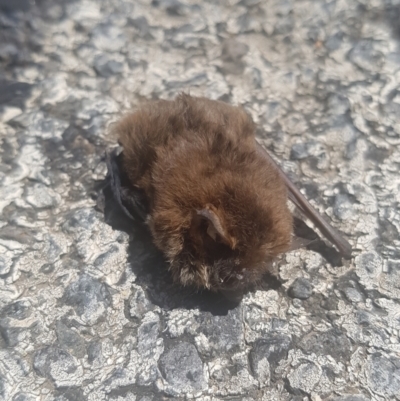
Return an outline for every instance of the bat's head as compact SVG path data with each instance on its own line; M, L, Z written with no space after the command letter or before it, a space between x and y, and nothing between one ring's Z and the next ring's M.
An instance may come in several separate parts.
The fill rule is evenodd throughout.
M280 181L272 185L257 188L253 182L240 182L240 179L220 179L224 184L207 191L207 181L203 181L202 191L198 186L189 191L193 196L189 197L187 192L184 197L179 197L179 191L174 193L175 202L169 202L167 208L156 209L150 224L155 241L168 257L171 264L170 268L175 281L186 286L194 286L201 289L205 288L217 291L243 289L256 282L267 272L272 260L279 254L287 251L290 246L292 231L292 216L286 204L286 192Z

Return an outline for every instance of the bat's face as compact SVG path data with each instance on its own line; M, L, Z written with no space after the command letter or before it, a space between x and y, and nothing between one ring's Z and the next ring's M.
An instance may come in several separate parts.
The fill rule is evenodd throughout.
M269 269L271 263L278 254L287 250L290 240L290 228L279 238L268 238L268 229L267 225L256 235L256 229L253 236L238 236L235 244L227 243L221 235L215 232L214 226L205 220L195 234L197 238L193 239L193 244L187 244L186 249L193 249L192 255L197 255L190 264L182 269L187 271L183 274L180 270L180 280L185 284L186 279L193 280L194 286L217 290L233 290L247 287L258 282ZM184 261L186 255L180 255L181 261ZM183 262L181 266L186 266Z

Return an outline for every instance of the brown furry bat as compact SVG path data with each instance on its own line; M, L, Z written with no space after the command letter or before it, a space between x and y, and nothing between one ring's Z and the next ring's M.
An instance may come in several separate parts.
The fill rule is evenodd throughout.
M116 125L116 132L123 148L121 166L132 192L140 193L146 204L146 221L151 231L155 244L167 257L174 280L182 285L215 290L233 290L244 288L260 279L268 269L269 265L278 255L291 249L293 233L293 218L287 205L288 189L290 198L347 257L351 251L349 244L343 239L322 219L255 140L255 126L251 118L243 109L220 102L182 94L173 101L160 100L147 103L134 113L127 116Z

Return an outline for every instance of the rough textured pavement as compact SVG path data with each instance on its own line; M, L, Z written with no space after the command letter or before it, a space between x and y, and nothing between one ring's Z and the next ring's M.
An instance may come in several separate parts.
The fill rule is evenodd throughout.
M141 401L194 398L201 400L328 400L335 401L400 400L400 149L400 2L396 0L330 0L324 1L264 0L136 0L50 1L0 0L0 127L1 143L0 194L0 399L17 401L46 400L118 400ZM258 135L317 208L325 213L355 246L354 259L341 265L332 250L302 250L287 254L278 263L279 279L248 295L235 307L210 294L195 295L172 287L161 256L154 250L145 232L115 217L107 199L96 200L107 169L101 155L116 144L107 134L111 122L143 98L173 98L180 90L243 104L260 126Z

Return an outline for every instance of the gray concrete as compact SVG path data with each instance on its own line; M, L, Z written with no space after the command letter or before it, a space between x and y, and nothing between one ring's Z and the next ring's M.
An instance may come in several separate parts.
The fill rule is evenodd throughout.
M334 0L330 1L258 0L201 1L197 0L90 0L0 1L0 133L1 140L0 205L0 399L17 401L46 400L124 400L135 401L195 398L201 400L333 400L337 401L400 400L400 174L400 2L396 0ZM143 232L132 226L130 231L96 208L97 185L106 175L102 152L116 145L108 130L117 117L144 98L171 98L183 90L244 105L260 127L258 135L317 208L325 213L354 245L354 259L338 267L332 254L303 250L289 253L276 263L282 285L268 286L246 296L234 309L217 297L191 294L172 287L164 263Z

